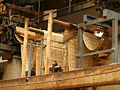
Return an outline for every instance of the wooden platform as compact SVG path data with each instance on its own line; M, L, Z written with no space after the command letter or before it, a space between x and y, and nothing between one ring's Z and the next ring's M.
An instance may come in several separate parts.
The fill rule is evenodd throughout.
M120 84L120 64L116 64L118 65L108 65L102 66L91 68L81 70L77 70L68 72L52 74L45 75L32 77L16 79L12 80L8 80L0 81L0 90L5 90L9 89L14 90L33 89L38 89L43 90L43 89L47 90L62 89L74 88L81 87L98 86L107 85Z

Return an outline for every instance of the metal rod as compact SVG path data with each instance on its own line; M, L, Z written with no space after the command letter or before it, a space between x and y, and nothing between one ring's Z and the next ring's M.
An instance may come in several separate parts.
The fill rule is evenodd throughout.
M29 58L29 67L28 72L28 76L31 76L32 64L32 58L33 46L33 42L34 41L30 40L30 45Z
M85 23L78 24L79 27L83 27L89 25L96 24L110 20L113 20L117 17L118 20L120 20L120 14L116 12L106 9L104 10L103 11L103 15L104 17L103 18L99 18L94 20L91 21L93 22L89 21Z
M118 18L117 17L113 20L112 21L112 48L115 48L114 52L112 52L112 63L117 63L118 61Z
M116 50L112 48L112 49L105 50L101 51L92 52L90 53L84 54L81 56L87 56L96 55L97 54L110 52ZM80 54L77 56L80 57Z
M99 18L95 19L96 20L89 21L85 23L78 24L78 27L82 27L90 25L99 24L99 23L111 20L115 19L114 18L114 16L110 16L112 17Z
M38 12L40 12L40 10L41 4L40 6L41 2L40 4L41 0L39 0L38 5ZM38 18L38 21L40 21L40 19ZM38 13L38 17L41 15L39 15Z
M79 36L80 40L79 43L80 41L79 45L80 49L79 47L79 53L80 55L78 61L78 68L82 68L82 61L83 55L82 57L83 49L83 29L82 31L80 27L79 29Z
M44 45L43 42L44 44L44 39L42 39L41 42L40 55L40 74L42 75L43 74L42 71L42 62L43 50Z
M41 2L40 4L41 0L39 0L38 5L38 13L40 10L40 6Z

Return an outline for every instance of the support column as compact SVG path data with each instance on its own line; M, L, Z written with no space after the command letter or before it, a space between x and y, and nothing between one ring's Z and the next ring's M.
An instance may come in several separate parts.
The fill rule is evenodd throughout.
M23 49L23 53L22 66L22 70L21 77L25 77L26 76L26 72L28 72L28 56L27 52L28 54L27 50L28 46L27 48L28 44L28 33L29 19L27 17L25 20L25 25L24 29L25 27L24 32L25 30L24 38Z
M77 52L77 38L76 40L77 36L76 38L77 34L77 30L76 29L66 28L64 32L64 41L66 46L67 44L67 51L68 49L67 57L67 61L65 61L69 64L65 66L67 67L68 65L68 70L71 71L76 69L77 67L77 56L76 58Z
M115 20L112 20L112 48L114 48L114 51L112 53L112 63L118 63L118 18L115 18Z
M36 48L36 76L39 75L40 75L40 45L37 45Z
M50 56L51 52L51 40L52 32L53 18L53 11L51 10L49 14L48 25L48 29L47 38L47 42L46 53L45 66L45 74L49 74L49 65L50 67L49 63L51 55Z

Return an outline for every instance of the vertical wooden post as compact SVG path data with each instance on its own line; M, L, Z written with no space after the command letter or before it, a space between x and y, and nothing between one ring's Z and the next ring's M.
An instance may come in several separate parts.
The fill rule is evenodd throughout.
M64 58L63 65L64 71L63 69L64 72L69 71L68 60L68 45L65 44L64 54Z
M77 36L77 30L71 29L71 28L67 28L64 30L64 41L69 40L64 44L67 45L68 47L67 47L67 50L68 50L68 55L67 55L67 58L68 60L65 61L68 62L68 66L66 65L66 67L68 67L68 69L69 71L75 70L77 68L77 57L76 57L76 54L77 54L77 48L76 47L77 46L77 39L76 39L77 37L76 37ZM71 38L70 41L69 38ZM71 37L72 37L72 38Z
M29 65L28 76L31 76L32 66L32 60L33 48L33 42L34 41L30 40L30 44L29 55Z
M76 42L77 42L75 38L74 38L68 41L68 58L69 56L68 60L69 68L70 71L75 70L76 70L77 66L77 60L76 55L77 51L76 46L77 45Z
M24 26L25 30L24 38L23 49L23 55L22 66L22 70L21 77L25 77L26 75L26 71L28 71L28 58L27 54L28 54L27 50L28 38L28 30L29 22L29 18L26 18L25 21L25 28Z
M36 76L39 75L40 75L40 45L37 45L36 50Z
M49 63L50 59L51 47L51 40L52 32L53 18L53 11L51 10L49 14L48 25L48 29L47 38L47 42L46 53L45 66L45 74L49 74Z
M9 16L13 15L12 14L12 9L9 9Z
M44 39L42 37L41 41L40 54L40 72L41 76L43 73L42 69L42 65L43 59L42 61L43 55L43 51Z

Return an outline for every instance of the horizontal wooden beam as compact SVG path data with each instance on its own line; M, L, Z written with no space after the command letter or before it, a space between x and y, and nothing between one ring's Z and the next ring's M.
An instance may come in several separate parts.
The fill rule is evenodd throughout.
M58 20L54 19L54 23L58 24L66 28L68 28L77 30L77 28L78 30L77 25L70 23Z
M28 33L28 37L29 39L40 40L43 36L44 38L44 32L40 31L29 30ZM25 28L20 27L16 27L16 32L20 34L20 35L24 37L24 32L25 34L24 29Z
M13 52L19 52L20 51L18 47L14 46L7 45L5 44L1 44L0 42L0 50L13 51L11 52L15 51Z
M56 89L60 89L77 88L84 87L95 86L112 85L116 84L120 84L120 64L116 64L118 65L108 65L95 67L86 69L78 70L67 72L51 74L39 76L24 78L17 79L11 80L0 81L0 89L5 89L5 90L10 88L13 89L37 89L48 90L52 89L52 90Z
M23 12L33 15L41 15L42 13L43 12L39 12L33 11L27 8L19 6L12 4L7 4L9 3L5 4L7 7L13 9Z

